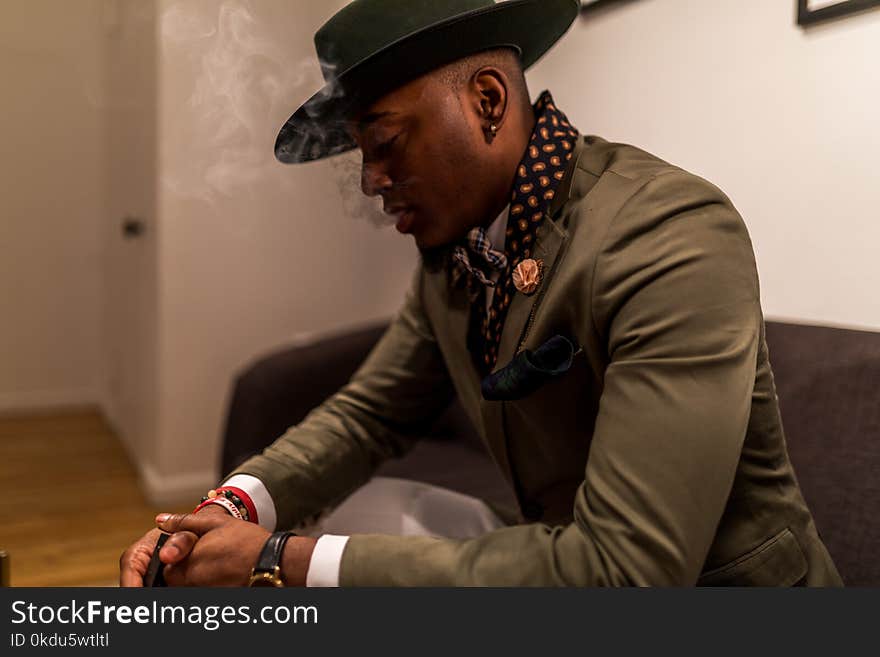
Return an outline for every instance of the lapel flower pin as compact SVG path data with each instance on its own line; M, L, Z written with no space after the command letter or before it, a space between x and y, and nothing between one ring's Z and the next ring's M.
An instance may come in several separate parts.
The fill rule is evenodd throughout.
M512 275L514 285L518 291L526 295L530 295L534 293L541 283L543 270L543 261L529 258L524 260L517 265Z

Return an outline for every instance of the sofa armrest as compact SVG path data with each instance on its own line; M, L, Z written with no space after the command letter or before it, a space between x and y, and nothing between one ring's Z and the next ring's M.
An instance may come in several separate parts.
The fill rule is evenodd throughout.
M383 323L314 342L310 344L286 348L263 357L244 369L235 379L224 432L221 465L222 473L226 474L279 437L290 427L296 425L312 410L346 383L384 332L388 324Z

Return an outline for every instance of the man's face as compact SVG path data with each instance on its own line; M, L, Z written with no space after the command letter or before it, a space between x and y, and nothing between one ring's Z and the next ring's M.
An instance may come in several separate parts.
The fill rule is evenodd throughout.
M400 232L413 235L419 248L425 250L447 245L460 239L474 226L495 218L486 216L494 210L485 179L493 172L486 162L485 139L478 111L471 108L467 98L467 90L456 92L430 73L386 95L354 119L350 129L363 154L362 189L367 196L382 196L385 211L397 218L397 228Z

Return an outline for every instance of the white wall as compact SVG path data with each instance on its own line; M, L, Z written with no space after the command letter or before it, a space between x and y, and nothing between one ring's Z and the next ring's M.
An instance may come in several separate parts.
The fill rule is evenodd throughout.
M291 168L275 163L272 147L279 126L321 83L313 52L312 33L345 1L229 0L32 0L0 4L0 71L5 82L0 110L0 134L6 155L0 162L0 380L0 411L74 404L101 404L140 471L147 492L155 501L189 500L216 481L225 405L235 371L257 356L302 337L387 317L397 309L417 258L411 242L359 215L376 214L359 200L356 163L351 159ZM126 215L142 219L146 231L139 239L123 240L120 224Z
M360 193L351 174L357 165L334 162L288 167L275 162L271 151L278 129L298 105L320 87L320 71L314 56L312 34L343 2L292 3L282 0L246 3L235 0L203 0L197 3L160 0L159 5L158 217L159 221L159 396L158 457L146 479L152 491L201 489L216 477L225 406L234 372L251 359L304 333L321 332L389 316L398 308L416 262L415 247L391 229L379 230L368 220L351 211Z
M100 101L103 75L98 0L65 3L49 0L0 3L0 141L3 155L0 159L0 412L55 405L98 403L103 363L100 341L102 305L102 276L100 226L103 210L102 178L103 158Z
M880 142L880 11L872 11L805 31L795 24L795 0L635 0L586 19L579 19L569 35L528 75L533 94L548 87L581 131L637 145L713 181L728 193L743 215L750 229L758 258L765 314L769 317L880 329L880 258L880 172L877 158Z

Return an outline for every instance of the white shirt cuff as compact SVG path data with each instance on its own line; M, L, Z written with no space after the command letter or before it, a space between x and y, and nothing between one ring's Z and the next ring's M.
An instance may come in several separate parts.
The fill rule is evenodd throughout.
M320 537L317 542L313 551L307 575L306 587L338 587L341 563L343 552L350 536L340 536L327 534Z
M271 532L275 530L277 518L274 502L262 481L252 475L238 474L231 477L223 483L223 486L232 486L240 489L250 497L254 504L258 517L259 525Z

